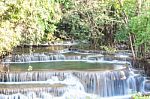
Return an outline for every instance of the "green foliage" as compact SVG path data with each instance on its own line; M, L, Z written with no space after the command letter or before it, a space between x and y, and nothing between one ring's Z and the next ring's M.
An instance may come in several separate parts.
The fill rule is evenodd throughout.
M90 43L97 46L98 45L102 45L100 44L104 43L104 40L102 40L107 32L109 32L109 27L111 28L112 26L118 22L118 21L113 18L113 16L110 16L110 12L108 12L112 9L110 7L109 0L106 2L97 0L91 1L93 0L85 1L80 0L78 1L74 1L75 7L72 9L66 12L63 16L63 17L59 23L57 28L57 32L55 34L61 37L63 36L64 38L71 39L85 40L90 41ZM109 33L106 34L109 35Z
M149 43L150 39L150 11L146 9L150 9L150 5L148 5L144 4L149 2L143 2L143 5L141 9L144 8L145 8L145 10L141 10L141 14L140 12L139 15L136 16L131 18L131 20L129 22L129 29L131 33L135 35L135 41L134 43L135 47L139 47L144 46L143 53L144 51L147 52L150 50L150 41ZM147 12L144 11L146 10Z
M109 53L115 53L117 50L115 48L106 46L100 46L100 48L108 52Z
M74 3L73 0L54 0L57 2L61 4L62 8L61 9L64 13L68 10L72 9L74 7Z
M1 0L0 3L0 9L1 7L0 16L0 36L1 34L0 41L0 52L9 50L13 47L20 44L38 44L42 42L42 40L50 40L54 37L50 35L53 35L56 28L55 24L61 19L62 11L61 13L61 8L59 3L53 0L12 0Z
M150 1L148 0L89 0L0 0L0 6L1 9L0 14L0 52L5 51L11 50L15 46L22 44L36 44L43 43L51 41L54 42L55 40L64 39L64 40L69 39L69 40L76 39L89 42L93 46L97 47L102 46L107 46L102 48L107 50L112 47L115 43L126 42L128 43L130 34L132 36L133 46L138 49L142 46L146 52L150 50L150 8Z
M124 17L128 18L129 19L130 19L136 15L136 9L137 11L136 4L136 0L123 0L120 5L119 0L115 0L113 3L113 5L115 9L116 13L115 12L115 17L121 21L121 24L118 24L118 29L115 35L115 40L120 42L124 42L128 41L129 33L130 32L128 28L124 22Z
M124 10L125 12L128 16L128 18L130 18L136 16L137 12L137 0L124 0L123 3L123 7L121 7L121 10Z
M86 38L87 35L88 37L89 29L87 25L84 21L80 21L83 19L80 19L80 15L76 12L72 12L72 13L68 15L63 17L63 18L58 25L58 28L60 35L67 35L65 36L69 38L67 39L72 39L70 38L77 39L82 39L82 40Z
M127 28L123 25L121 25L115 35L115 40L118 42L124 42L128 41L128 29L125 29Z
M133 96L132 99L150 99L150 96Z
M150 41L150 14L145 14L147 15L142 15L135 17L130 20L129 27L130 31L134 34L135 34L136 38L135 45L140 46L138 45L146 44L150 43L147 41Z
M21 38L21 33L19 32L19 28L16 27L16 20L20 18L14 14L16 14L20 13L18 12L19 8L17 5L15 8L13 3L15 3L10 1L9 4L6 0L6 2L2 1L0 1L1 12L0 13L0 21L1 19L0 24L0 55L4 54L2 53L6 51L11 51L11 50L14 46L18 45Z
M133 95L132 94L132 99L150 99L150 96L148 94L147 96L143 95L139 92L137 93Z
M120 11L121 15L120 16L119 15L120 19L124 17L124 18L126 17L128 23L124 24L122 24L118 25L119 28L117 34L115 36L117 41L122 41L127 42L129 38L129 34L133 35L132 36L133 46L137 51L135 52L145 53L146 51L148 52L150 48L150 42L149 44L150 38L150 9L150 1L148 0L143 1L141 0L125 0L122 2L122 6L116 7L117 11Z

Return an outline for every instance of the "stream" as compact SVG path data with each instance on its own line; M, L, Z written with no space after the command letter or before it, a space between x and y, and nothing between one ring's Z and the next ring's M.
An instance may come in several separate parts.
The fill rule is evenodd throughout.
M5 64L8 71L2 71L0 74L0 99L130 99L132 95L138 92L143 93L149 93L150 89L150 80L139 73L139 71L133 68L131 64L131 58L132 56L130 52L117 52L113 54L108 54L99 52L89 51L84 51L63 49L62 47L51 50L53 48L49 48L41 51L35 49L34 53L29 53L24 50L20 49L15 51L11 56L6 56L2 63Z

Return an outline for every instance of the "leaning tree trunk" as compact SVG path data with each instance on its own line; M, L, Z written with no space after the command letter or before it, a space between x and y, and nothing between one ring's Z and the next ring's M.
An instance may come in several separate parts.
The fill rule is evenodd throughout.
M132 53L134 61L136 57L133 44L132 35L129 31L129 35L128 33L129 36L129 40L130 46ZM122 12L124 20L125 25L127 28L128 22L128 18L124 10L122 10ZM123 7L122 2L123 1L119 0L118 1L121 7Z

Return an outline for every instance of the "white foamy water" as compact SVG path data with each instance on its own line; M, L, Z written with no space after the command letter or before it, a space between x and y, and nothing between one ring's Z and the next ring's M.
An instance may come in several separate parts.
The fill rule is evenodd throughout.
M11 61L8 60L3 63L12 63L43 62L47 62L72 61L80 61L92 63L103 63L118 64L117 68L116 70L104 71L89 72L87 71L81 72L83 71L54 71L48 72L50 71L44 72L40 71L36 72L37 71L23 72L15 72L5 73L0 74L1 80L0 84L5 86L9 86L13 85L17 86L26 85L26 87L21 89L18 87L10 89L9 87L5 88L4 87L0 89L0 99L129 99L134 92L140 92L140 91L144 92L146 88L145 89L145 84L146 86L150 86L149 82L144 80L144 83L141 76L136 74L125 68L121 68L123 67L121 66L126 64L130 65L130 63L126 61L122 61L113 59L113 60L105 59L104 55L100 54L94 55L86 53L83 54L88 56L81 56L83 55L71 56L66 56L62 53L69 53L70 51L66 52L63 52L59 54L43 54L21 55L15 55ZM130 56L123 54L118 54L114 56L117 57L126 58ZM36 84L42 87L26 88L28 85L32 85L36 86ZM45 87L41 86L43 85L51 85L47 87ZM55 85L65 85L60 87ZM119 68L120 70L117 69Z
M18 78L17 82L1 82L0 84L7 85L34 85L38 84L42 85L43 84L47 85L60 84L65 85L65 86L53 88L36 88L14 89L6 89L4 88L0 89L0 92L4 94L1 94L0 95L0 99L69 99L88 99L86 98L93 99L128 99L132 93L132 92L136 92L138 90L137 87L139 87L139 83L137 86L136 82L139 80L134 75L133 73L129 73L129 71L125 71L121 70L123 71L118 71L92 72L68 72L62 73L64 72L59 73L57 72L37 73L31 72L30 74L26 73L26 75L29 75L34 79L41 76L41 78L37 81L30 81L26 78L27 81L23 80L21 82ZM21 75L17 74L17 78ZM3 95L5 94L9 94L7 95ZM13 79L13 75L12 78L10 79Z

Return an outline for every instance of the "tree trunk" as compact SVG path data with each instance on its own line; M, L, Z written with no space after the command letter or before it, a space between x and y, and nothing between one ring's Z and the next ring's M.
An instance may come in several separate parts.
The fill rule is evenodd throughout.
M132 40L133 42L132 38L132 34L130 32L129 34L129 38L130 46L132 53L134 61L136 58L135 52L134 49L133 44ZM123 15L124 19L125 26L127 27L128 23L128 18L124 10L122 10ZM118 1L120 5L120 7L123 7L122 2L123 1L119 0Z

